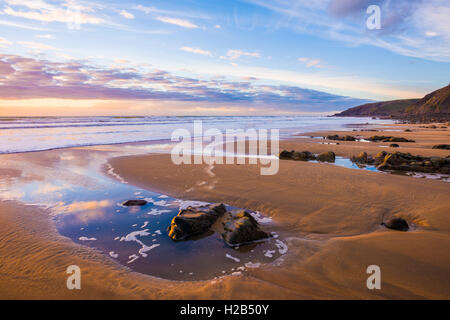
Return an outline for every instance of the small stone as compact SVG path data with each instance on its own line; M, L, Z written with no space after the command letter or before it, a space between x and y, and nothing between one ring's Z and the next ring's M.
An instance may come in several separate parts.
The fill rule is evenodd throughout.
M141 200L128 200L126 201L121 205L126 206L143 206L147 204L148 202L145 200L139 199Z
M400 231L407 231L409 230L409 226L407 222L407 221L402 218L393 218L393 219L386 221L388 222L384 222L381 224L388 228Z

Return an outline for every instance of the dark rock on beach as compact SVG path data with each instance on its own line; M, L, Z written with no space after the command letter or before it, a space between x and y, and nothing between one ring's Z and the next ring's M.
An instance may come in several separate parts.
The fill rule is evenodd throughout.
M315 160L316 159L315 155L308 151L303 151L301 152L294 152L292 155L292 160L303 161Z
M290 160L292 160L293 154L296 151L292 150L292 151L283 150L279 155L279 159Z
M271 236L261 230L258 223L251 214L244 210L237 212L229 212L223 204L212 204L208 205L194 207L190 206L185 209L181 209L177 216L173 218L170 225L167 230L168 234L171 239L176 241L185 240L192 236L199 235L212 231L220 232L225 243L231 246L236 246L265 239ZM224 230L219 230L217 222L221 222Z
M401 231L407 231L409 230L409 226L406 220L405 220L401 218L394 218L390 220L386 221L388 222L383 222L380 224L388 228Z
M450 174L450 156L445 158L437 157L432 157L414 156L409 153L403 153L399 152L389 153L381 151L373 158L364 152L360 153L358 156L354 156L350 159L354 162L361 164L376 165L378 170L387 171L418 172L429 173L433 173Z
M305 161L314 160L316 159L315 155L308 151L306 151L298 152L293 150L291 151L283 150L279 155L280 160L281 159L288 160Z
M145 200L141 200L142 199L138 200L128 200L126 201L121 205L126 206L143 206L147 204L148 202Z
M395 143L391 144L390 143L390 147L395 148L399 148L399 145Z
M374 158L372 163L369 164L375 164L377 165L383 162L385 157L386 157L387 153L386 151L382 151L378 152L375 156L375 158Z
M351 160L356 163L367 164L368 160L368 156L366 152L361 152L357 157L353 156Z
M450 145L446 144L438 144L440 145L436 145L431 148L433 149L439 149L450 150Z
M251 215L251 214L245 211L239 211L241 212L231 214L231 219L224 223L224 231L222 234L223 239L228 245L233 246L240 245L257 241L265 239L270 236L265 232L260 229L258 223Z
M344 136L334 135L329 135L325 138L329 140L347 141L356 141L357 139L356 137L348 135Z
M382 136L376 136L378 135L368 138L369 141L376 142L415 142L414 140L410 140L402 137Z
M331 151L327 152L325 152L320 154L317 156L317 160L323 162L335 162L335 153Z
M177 216L173 218L170 225L167 230L169 237L175 240L183 240L191 236L202 234L210 230L211 226L227 211L223 204L212 204L203 206L195 207L190 206L185 209L181 209Z

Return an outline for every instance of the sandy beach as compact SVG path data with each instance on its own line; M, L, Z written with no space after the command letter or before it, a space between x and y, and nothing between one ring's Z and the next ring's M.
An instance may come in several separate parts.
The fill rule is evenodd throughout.
M259 175L259 165L174 165L166 153L113 158L109 160L114 172L131 184L182 199L224 203L261 212L273 219L272 230L282 235L287 242L290 251L273 263L250 269L238 276L227 276L211 281L169 281L134 272L96 250L76 244L57 233L47 210L10 201L0 202L0 284L0 297L6 299L226 299L448 299L450 292L448 281L450 274L450 216L449 184L445 182L340 167L330 164L293 161L281 161L278 175L264 176ZM401 143L400 151L423 155L447 156L449 151L431 149L432 144L449 143L448 131L436 129L430 130L410 126L414 132L403 132L404 126L398 125L391 133L388 127L382 134L414 138L417 142L412 144ZM308 150L312 152L333 151L342 156L357 155L361 150L373 154L391 148L379 148L382 143L342 142L338 145L322 145L316 139L295 138L281 142L280 149ZM66 267L72 264L83 266L83 289L70 291L66 287ZM368 290L366 286L366 267L373 264L379 265L382 272L382 290ZM379 224L390 217L403 217L414 226L410 232L402 232L386 229ZM21 175L20 170L3 168L0 172L3 180ZM348 134L368 136L380 133L349 130ZM41 152L40 160L51 167L51 160ZM307 133L321 136L335 132ZM20 161L21 154L8 156Z

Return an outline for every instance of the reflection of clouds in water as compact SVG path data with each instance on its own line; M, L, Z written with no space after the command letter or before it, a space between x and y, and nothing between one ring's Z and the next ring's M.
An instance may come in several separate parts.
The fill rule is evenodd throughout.
M26 194L22 191L16 190L0 190L0 197L4 199L11 200L18 200L22 199L25 195Z
M72 155L61 154L60 156L60 160L63 161L69 161L74 159L76 158Z
M105 218L105 211L103 210L89 210L87 211L81 212L73 216L74 220L78 221L84 224L86 224L91 221L96 220L101 220Z
M51 194L56 192L59 191L71 189L71 186L67 184L57 185L49 183L45 183L41 185L32 193L35 194Z
M68 205L60 207L59 210L65 213L69 213L78 212L86 210L92 210L109 207L113 203L109 200L103 200L99 201L84 201L74 202Z
M62 214L77 213L74 217L77 220L83 223L104 218L105 214L105 210L104 209L111 206L112 202L108 200L102 200L100 201L84 201L74 202L70 204L66 205L63 202L57 205L53 208L56 215Z

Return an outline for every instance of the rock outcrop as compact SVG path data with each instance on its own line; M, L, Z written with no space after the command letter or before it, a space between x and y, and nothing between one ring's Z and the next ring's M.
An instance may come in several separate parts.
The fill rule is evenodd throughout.
M259 229L258 223L251 215L251 214L245 211L239 211L241 212L231 214L231 219L223 224L224 230L222 234L223 239L228 245L233 246L249 243L257 241L268 238L269 236L267 233Z
M325 152L320 154L317 156L317 160L323 162L335 162L335 153L331 151L327 152Z
M450 150L450 145L446 144L438 144L440 145L436 145L431 148L433 149L439 149Z
M308 151L306 151L298 152L293 150L291 151L283 150L279 155L280 160L281 159L288 160L305 161L314 160L316 159L315 155Z
M212 231L216 231L220 233L225 243L231 246L237 246L265 239L271 236L260 229L258 223L251 214L246 211L233 212L227 211L226 207L222 204L213 204L195 207L190 206L185 209L181 209L177 216L173 218L170 225L167 229L168 234L171 239L175 241L185 240L193 236L203 234ZM221 224L223 228L216 227Z
M183 240L194 235L202 234L210 230L211 226L227 211L223 204L212 204L203 206L195 207L190 206L185 209L181 209L177 216L173 218L170 225L167 230L169 237L175 240Z
M329 140L346 141L356 141L357 139L356 137L348 135L343 136L335 135L329 135L325 138Z
M360 164L373 165L377 166L377 169L384 171L395 171L412 172L433 173L450 174L450 156L445 158L437 157L432 157L414 156L409 153L400 153L402 152L388 153L382 150L374 157L368 156L364 151L357 156L353 156L351 160L356 163Z
M414 140L410 140L402 137L382 136L376 136L378 135L368 138L369 141L376 142L415 142Z

